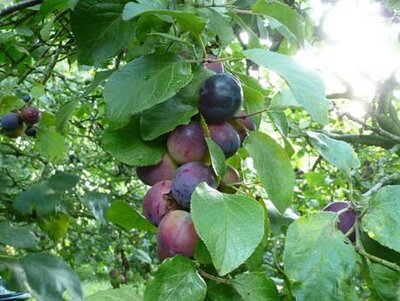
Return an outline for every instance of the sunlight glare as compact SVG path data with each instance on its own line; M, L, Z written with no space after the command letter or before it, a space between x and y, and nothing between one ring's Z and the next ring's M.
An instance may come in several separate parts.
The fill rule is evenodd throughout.
M358 1L340 1L328 14L323 27L323 31L327 38L327 45L322 48L320 55L322 60L328 69L334 73L339 75L353 86L356 95L365 96L373 94L375 90L375 83L386 78L400 66L400 56L395 52L394 45L397 41L397 33L398 29L388 23L388 21L379 15L379 3L372 4L366 0L360 0Z

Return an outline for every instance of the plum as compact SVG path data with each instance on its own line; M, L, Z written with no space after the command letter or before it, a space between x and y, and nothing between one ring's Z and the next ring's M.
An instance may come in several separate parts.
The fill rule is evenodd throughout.
M185 164L178 168L174 177L172 187L172 195L179 205L186 209L190 209L190 203L192 194L198 184L202 182L205 182L212 187L216 187L216 180L214 175L212 171L209 167L204 164L200 162L190 162Z
M212 140L219 145L225 155L226 159L230 157L236 153L240 146L240 138L237 131L235 129L230 123L226 122L214 124L209 124L208 126Z
M168 138L167 143L167 147L170 154L173 159L180 164L187 163L193 161L201 161L204 157L206 153L206 146L204 134L203 130L199 122L192 122L187 125L181 125L174 129Z
M23 123L23 121L21 117L18 113L9 113L4 115L3 115L1 119L1 125L4 131L8 131L7 132L16 130L20 128Z
M28 125L32 125L38 123L41 118L41 114L39 110L37 108L29 106L28 106L24 108L21 113L23 121Z
M28 136L32 137L36 137L37 131L35 127L29 127L25 130L25 134Z
M24 95L22 98L25 103L28 103L31 99L30 95Z
M175 210L168 213L161 221L158 228L157 243L157 251L159 259L162 260L168 257L172 257L178 254L188 257L192 257L194 253L197 242L199 238L195 230L190 213L182 210Z
M250 131L255 131L256 129L256 125L253 120L249 117L242 117L247 115L245 112L241 111L234 116L236 117L240 117L242 118L234 118L234 120L233 125L237 131L239 135L241 144L243 143L247 135L247 133L246 129Z
M203 63L204 67L210 70L215 72L216 73L222 73L224 72L224 68L222 63L218 62L219 63ZM208 54L207 57L207 59L212 59L214 60L218 58L216 56L212 54Z
M238 171L233 167L229 165L227 165L227 169L225 173L221 179L219 189L220 191L228 193L234 193L236 190L229 186L232 185L236 185L241 183L242 181L241 177Z
M199 92L199 96L198 109L205 119L206 121L211 123L222 122L232 118L241 106L243 99L243 92L240 83L231 75L225 73L221 73L210 77L202 85Z
M166 152L162 158L161 162L155 165L150 166L138 167L136 171L138 178L144 183L151 186L161 181L166 180L172 180L174 175L177 168L176 164Z
M167 180L156 183L149 189L144 197L143 204L143 212L146 218L152 223L157 226L163 217L170 211L179 208L179 205L172 198L168 196L170 194L172 187L172 181Z
M352 228L355 223L357 214L356 212L349 202L345 201L336 201L338 202L333 202L327 205L322 211L339 212L340 210L339 217L338 228L341 232L345 234ZM354 230L353 230L348 237L353 243L355 240L355 234Z

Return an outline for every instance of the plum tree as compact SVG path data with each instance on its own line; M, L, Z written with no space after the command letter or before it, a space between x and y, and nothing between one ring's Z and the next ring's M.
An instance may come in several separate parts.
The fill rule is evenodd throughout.
M2 116L1 121L1 125L4 131L13 131L19 129L23 123L23 121L20 115L20 114L12 112L13 113L9 113Z
M182 210L175 210L168 213L161 221L158 228L157 243L158 241L157 250L158 256L160 260L180 254L187 257L192 257L198 240L198 236L194 228L190 213Z
M226 158L230 157L236 153L240 146L240 139L238 133L235 129L230 123L226 122L221 122L223 123L209 124L208 126L212 140L217 144L218 144L224 153Z
M223 192L230 193L234 193L235 191L236 190L229 186L233 185L236 185L241 183L242 181L241 177L239 173L235 168L230 165L227 165L227 169L225 173L222 177L220 183L219 190Z
M41 118L41 113L37 108L29 106L28 106L24 108L23 109L21 113L23 121L28 125L32 125L38 123Z
M253 120L249 117L242 117L247 115L244 111L239 111L235 116L235 117L232 123L239 135L241 144L243 143L247 135L247 130L251 131L255 131L256 129L256 125Z
M242 105L243 97L242 89L240 83L232 76L226 73L222 73L209 77L203 84L200 89L198 107L201 114L202 114L206 121L211 123L222 122L232 118Z
M339 217L338 228L342 233L346 234L354 225L356 220L357 214L356 212L349 202L343 201L336 201L338 202L333 202L327 205L322 211L339 212ZM355 240L355 234L354 230L353 230L348 237L353 243Z
M161 162L155 165L150 166L138 167L136 171L138 178L144 183L151 186L161 181L166 180L172 180L173 177L177 168L176 164L171 158L168 153L165 153L162 158Z
M178 204L169 196L172 188L172 181L166 180L157 183L149 189L144 197L143 204L143 212L146 218L155 225L158 225L162 218L170 211L179 208Z
M167 142L167 147L170 154L173 159L180 164L187 163L193 161L199 161L203 159L206 153L206 145L203 130L199 122L192 122L187 125L182 125L175 128L169 136Z
M212 171L209 167L204 164L200 162L190 162L185 164L178 168L174 177L173 182L172 190L172 194L178 204L184 208L189 209L190 207L191 196L197 185L202 182L205 182L209 185L215 187L216 183L215 177Z
M219 63L204 63L204 67L210 70L215 72L216 73L223 73L224 71L224 67L222 63L218 62ZM207 57L207 59L217 59L217 57L216 56L212 54L208 54Z

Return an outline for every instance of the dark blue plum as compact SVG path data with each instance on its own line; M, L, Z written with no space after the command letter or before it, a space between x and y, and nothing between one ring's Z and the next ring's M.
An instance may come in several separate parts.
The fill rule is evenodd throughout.
M322 211L339 212L340 210L339 216L338 229L344 234L345 234L352 228L355 223L357 215L356 211L354 209L349 202L343 201L339 201L337 202L333 202L327 205ZM353 243L355 240L355 234L354 230L349 234L349 238Z
M20 128L23 122L23 121L20 115L16 113L10 113L3 115L1 119L1 125L4 131L12 131L16 130Z
M172 257L178 254L191 258L193 256L198 239L199 239L193 224L190 213L182 210L174 210L165 215L161 221L158 228L157 243L157 250L158 256L161 261L168 257Z
M216 187L216 180L214 175L212 171L209 167L204 164L200 162L190 162L183 165L177 169L173 182L172 191L172 195L179 205L186 209L190 209L191 196L197 185L203 182L205 182L212 187Z
M35 127L30 127L26 129L25 132L26 135L32 137L36 137L37 133L37 131Z
M215 124L209 124L208 126L212 140L217 144L218 144L224 153L226 158L230 157L236 153L240 146L240 138L237 131L235 129L231 124L227 122Z
M32 98L28 95L24 95L22 98L25 103L28 103L31 99Z
M240 83L231 75L225 73L221 73L210 77L202 85L199 92L199 96L198 109L208 123L216 123L226 121L233 117L242 105L243 99L243 92Z

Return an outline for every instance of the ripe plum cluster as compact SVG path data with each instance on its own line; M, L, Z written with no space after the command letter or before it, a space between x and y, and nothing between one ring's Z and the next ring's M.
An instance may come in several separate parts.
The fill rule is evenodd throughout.
M21 136L25 132L26 136L36 137L36 133L37 131L35 125L40 121L41 117L41 112L37 108L30 105L30 98L27 94L22 99L27 103L21 110L17 110L6 114L1 117L1 125L3 134L11 138L16 138Z
M138 178L146 184L152 186L147 192L143 201L143 211L146 218L152 223L158 227L157 246L157 252L160 260L180 254L189 257L193 256L198 239L190 214L191 196L197 185L203 182L226 193L235 193L234 185L241 184L241 176L236 169L228 165L225 175L219 179L214 173L212 168L205 138L207 134L222 149L226 159L232 156L237 152L249 130L256 130L255 123L240 110L243 100L242 88L239 81L231 75L223 72L222 63L211 63L204 66L217 72L203 83L199 91L198 110L208 125L201 124L199 116L195 116L189 124L177 126L173 131L169 133L166 142L168 151L163 156L161 162L156 165L136 168Z

